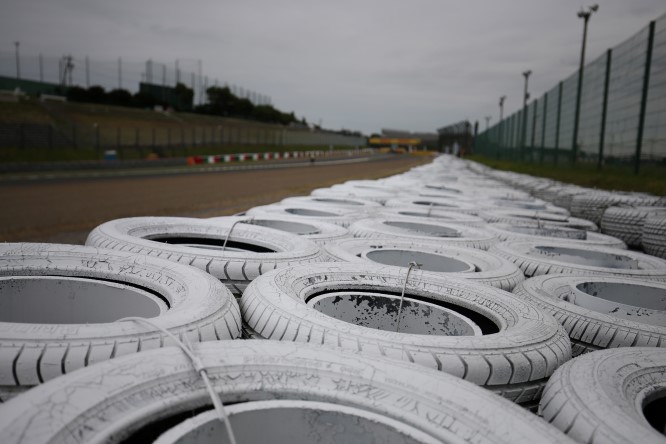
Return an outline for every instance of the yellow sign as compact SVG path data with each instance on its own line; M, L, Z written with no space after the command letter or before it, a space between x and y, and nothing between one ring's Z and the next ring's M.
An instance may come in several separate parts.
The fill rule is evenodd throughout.
M369 138L369 144L374 145L417 145L421 144L421 139L417 138Z

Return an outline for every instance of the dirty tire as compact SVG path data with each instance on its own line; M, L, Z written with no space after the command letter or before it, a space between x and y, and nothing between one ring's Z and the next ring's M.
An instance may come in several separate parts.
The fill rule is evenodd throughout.
M651 424L643 410L649 408L652 401L663 397L666 384L666 350L655 348L623 348L596 352L579 357L560 367L549 381L540 404L540 412L544 419L566 433L579 443L607 443L614 444L627 443L656 444L664 442L664 431L653 428L659 426L663 428L663 410L652 413L661 424Z
M570 357L570 342L561 326L548 314L504 291L462 280L441 278L416 271L410 275L406 294L427 302L443 305L487 323L483 335L452 336L400 333L391 330L370 328L334 318L308 305L313 298L328 294L334 297L341 292L372 293L371 303L378 307L372 317L380 314L386 318L394 315L382 301L387 293L400 295L407 271L396 267L330 263L303 267L292 267L268 273L249 285L241 300L241 312L246 323L261 336L268 339L329 345L360 351L367 356L384 356L415 363L451 374L482 386L516 402L528 402L539 397L543 385L554 369ZM357 319L368 319L367 310L361 307Z
M0 245L0 290L2 294L0 332L0 390L6 397L79 368L118 356L168 345L171 341L158 329L134 322L114 322L119 319L133 316L150 317L153 322L179 336L186 336L193 342L236 338L240 336L241 318L237 303L228 290L216 279L196 269L149 256L72 245L8 243ZM111 298L118 303L104 305ZM138 302L150 304L149 310Z
M350 238L351 236L346 228L330 223L313 220L303 220L303 218L296 216L277 216L256 217L246 216L235 216L215 217L207 220L220 222L226 224L235 222L237 220L247 221L248 224L255 225L278 230L297 235L314 242L319 245L324 245L330 242Z
M388 216L364 219L357 221L348 228L353 237L368 239L387 238L418 243L430 243L440 246L446 245L486 250L498 242L497 237L484 229L476 228L469 228L463 225L442 223L431 218L399 217L392 217Z
M666 208L662 207L614 207L607 208L603 214L601 221L601 226L602 232L623 240L629 247L640 248L641 244L642 230L646 217L655 213L663 215L666 215Z
M661 314L666 306L658 304L659 295L666 293L666 284L641 280L617 277L608 277L557 275L544 275L529 279L516 287L513 292L521 298L551 313L563 326L571 338L573 356L601 349L620 347L666 347L666 317Z
M237 224L233 229L227 246L232 249L234 242L259 251L223 251L219 248L224 242L232 225L225 225L203 219L168 217L137 217L109 221L95 228L88 236L86 244L101 247L160 257L199 268L211 274L225 283L232 293L240 295L250 281L269 270L293 264L323 261L324 257L319 246L308 240L292 234L249 224ZM194 243L206 243L212 247L197 248L177 244L183 240L187 240L186 245ZM159 243L156 239L164 240Z
M453 260L452 266L458 269L468 267L459 271L439 270L429 268L426 264L422 264L421 270L434 272L442 277L460 278L508 291L512 290L517 284L525 279L521 270L513 263L499 257L477 249L430 245L387 239L344 239L326 245L325 250L333 261L377 264L371 259L373 251L380 251L393 250L399 253L402 264L381 262L386 265L407 266L411 260L423 263L424 259L438 262L433 265L441 265L441 262Z
M522 270L526 277L548 274L596 275L619 276L657 281L666 281L666 261L661 259L637 252L604 247L588 246L558 240L549 242L507 241L491 247L490 252L513 262Z
M666 216L658 214L648 216L645 220L642 231L642 243L645 253L662 258L666 258Z
M412 365L309 345L260 341L221 341L195 345L195 352L208 372L214 388L225 404L241 404L267 400L314 401L354 408L394 421L416 433L415 442L459 442L474 436L481 443L571 442L561 432L525 410L458 378ZM146 432L157 435L177 423L192 416L193 409L210 407L210 401L202 381L180 349L172 347L120 358L94 366L44 385L0 407L0 435L7 444L126 442ZM368 442L365 436L347 442Z
M517 223L493 223L487 225L485 228L496 235L500 241L542 241L551 242L561 240L588 246L600 246L609 248L626 249L627 247L623 241L613 236L576 229L567 228L563 226L553 225L548 224L533 226Z

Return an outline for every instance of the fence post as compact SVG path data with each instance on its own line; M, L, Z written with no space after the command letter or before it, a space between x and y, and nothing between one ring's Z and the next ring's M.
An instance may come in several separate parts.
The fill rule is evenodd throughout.
M100 158L100 132L99 125L95 123L95 142L96 154L98 161Z
M542 126L541 143L540 158L540 162L542 165L544 161L545 139L547 115L548 92L546 92L544 96L544 101L542 117Z
M18 125L18 129L19 149L21 149L21 150L25 149L25 145L24 128L24 123L23 125L22 123Z
M559 150L559 146L561 114L562 95L563 89L563 81L560 81L558 88L558 103L557 107L556 130L555 143L554 164L556 165L558 164Z
M598 160L597 168L601 170L603 163L605 136L607 111L609 87L610 81L610 73L612 61L612 49L608 49L607 52L606 67L604 89L602 107L602 116L600 132Z
M634 173L639 175L640 167L640 160L644 127L648 92L652 57L653 45L654 41L655 21L651 21L649 27L648 45L647 49L644 74L639 118L637 136Z
M139 128L136 128L135 131L135 149L141 158L142 156L142 151L140 147L140 132Z
M117 127L116 136L116 144L119 155L118 157L121 159L124 157L123 154L121 140L121 127Z
M530 158L530 162L534 161L533 160L533 155L535 147L535 138L537 119L538 99L535 99L533 107L533 118L531 134Z

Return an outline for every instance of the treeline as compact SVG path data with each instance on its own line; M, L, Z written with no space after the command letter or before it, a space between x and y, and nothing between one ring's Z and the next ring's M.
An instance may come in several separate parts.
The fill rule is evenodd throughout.
M181 104L179 111L185 111L191 109L194 95L194 91L181 83L179 83L169 91L171 97L165 99L144 90L141 90L134 94L124 89L114 89L108 92L101 86L92 86L88 88L84 88L77 86L68 87L65 93L68 101L86 103L104 104L128 107L145 108L153 108L156 106L161 106L165 108L173 107L174 101Z
M206 90L208 103L193 107L194 91L179 82L174 88L166 88L154 85L142 84L139 92L133 94L123 89L115 89L107 92L102 86L93 86L86 88L76 86L68 87L65 94L68 101L75 102L101 104L141 108L153 108L157 106L174 109L178 111L192 111L203 114L238 118L285 125L297 122L307 125L305 119L298 120L293 112L286 113L279 110L270 105L256 105L246 98L237 97L228 87L211 87Z
M206 90L208 102L206 104L195 107L195 111L201 113L205 114L254 120L267 123L275 123L285 125L300 121L296 117L293 112L287 113L281 111L270 105L256 105L246 98L241 98L232 93L229 87L211 87ZM306 124L305 118L299 122Z

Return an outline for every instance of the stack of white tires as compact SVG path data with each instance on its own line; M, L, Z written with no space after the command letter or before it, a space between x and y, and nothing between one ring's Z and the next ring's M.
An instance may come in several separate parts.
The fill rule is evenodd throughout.
M666 218L660 198L642 194L602 192L487 167L447 155L407 172L379 180L355 180L246 210L243 214L205 219L174 217L138 217L109 221L92 230L84 246L33 244L0 244L0 402L0 443L68 442L244 443L369 442L406 443L465 442L663 442L666 327Z

